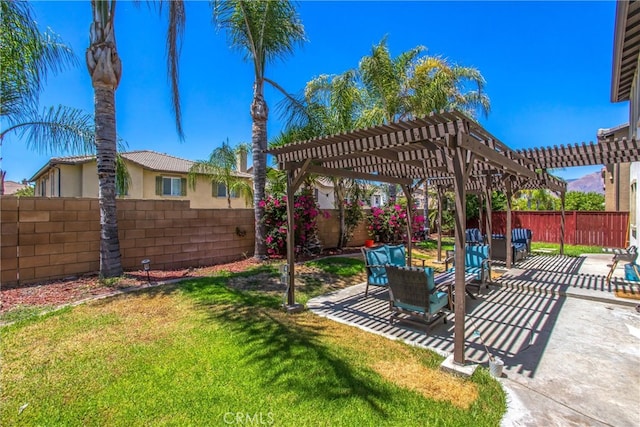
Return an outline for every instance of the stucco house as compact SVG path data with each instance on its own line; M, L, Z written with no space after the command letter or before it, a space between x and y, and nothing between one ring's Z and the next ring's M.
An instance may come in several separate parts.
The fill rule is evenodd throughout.
M629 124L626 136L631 139L637 139L640 116L640 69L639 65L640 57L640 45L638 41L638 32L640 28L640 1L617 1L614 34L612 78L611 87L611 103L629 101ZM637 246L640 244L640 231L637 213L640 209L640 200L637 196L637 189L640 178L640 162L632 162L629 167L629 244Z
M198 179L194 189L187 185L187 174L194 162L176 157L147 150L120 153L131 177L128 193L121 198L156 200L189 200L191 208L228 208L225 185L213 183L204 176ZM75 197L98 198L98 181L96 160L95 156L53 157L28 180L35 183L35 197ZM239 160L236 175L251 181L253 176L246 172L246 155ZM244 208L248 207L243 199L232 194L232 208Z

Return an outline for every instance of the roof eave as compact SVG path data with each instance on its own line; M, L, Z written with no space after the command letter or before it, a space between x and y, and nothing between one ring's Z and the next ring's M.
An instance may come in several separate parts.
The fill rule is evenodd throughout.
M613 58L612 71L611 102L619 102L628 100L629 98L628 94L621 94L619 91L619 87L621 75L621 65L623 54L624 42L626 27L626 23L628 14L629 2L625 1L618 1L616 5L616 10L614 36Z

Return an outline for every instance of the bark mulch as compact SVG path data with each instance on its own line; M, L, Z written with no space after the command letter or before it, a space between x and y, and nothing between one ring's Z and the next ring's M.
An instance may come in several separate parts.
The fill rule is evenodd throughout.
M127 271L122 278L110 281L101 281L97 275L86 275L53 281L0 287L0 315L21 307L31 307L52 308L92 298L106 296L126 289L147 287L151 284L182 279L211 276L221 271L233 273L243 272L252 267L260 266L261 262L253 258L248 258L234 262L204 267L182 269L169 271L159 270L150 270L148 279L145 271ZM360 248L354 248L340 252L345 253L357 252ZM324 251L323 256L337 254L331 251ZM307 261L314 258L306 257L296 261ZM283 262L276 259L265 262ZM270 281L265 281L263 285L268 286ZM270 284L277 287L279 283Z

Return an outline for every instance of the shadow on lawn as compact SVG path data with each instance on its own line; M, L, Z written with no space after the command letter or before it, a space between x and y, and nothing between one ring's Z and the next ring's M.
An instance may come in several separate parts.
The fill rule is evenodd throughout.
M197 300L199 305L207 311L209 318L232 330L239 343L244 347L245 355L239 362L252 366L258 365L262 374L257 380L263 382L265 387L281 389L284 394L293 392L302 403L320 399L330 403L339 399L356 398L364 402L373 410L383 417L388 415L380 403L392 401L391 389L371 379L372 372L348 362L348 356L326 345L321 341L320 334L324 328L320 326L302 326L296 323L294 315L287 315L278 311L281 301L278 297L226 288L226 278L218 277L190 281L181 286L181 290Z

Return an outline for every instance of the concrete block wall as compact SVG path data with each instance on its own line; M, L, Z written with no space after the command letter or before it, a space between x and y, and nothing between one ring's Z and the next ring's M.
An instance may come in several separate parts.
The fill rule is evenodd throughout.
M118 200L117 205L120 246L123 268L129 270L140 268L142 259L149 258L153 269L173 269L217 264L236 260L254 253L254 215L252 209L190 209L188 201ZM0 277L2 285L42 281L97 272L99 268L100 226L98 199L66 198L18 198L3 195L0 199L1 248Z
M254 213L252 209L191 209L188 201L144 200L118 200L117 205L121 258L124 270L140 269L142 259L150 259L152 268L165 270L212 265L234 261L254 254ZM18 283L24 284L99 272L100 224L98 199L89 198L54 198L1 196L0 201L0 285L8 285ZM319 237L325 249L337 246L338 234L337 210L330 210L330 218L319 218ZM368 237L364 221L358 227L348 245L353 246L363 245Z
M338 211L335 209L329 209L327 210L322 210L329 213L329 218L325 218L322 216L318 216L318 237L324 248L335 248L338 242L339 232ZM363 246L365 240L370 238L367 233L366 224L366 220L363 220L356 228L352 237L347 244L349 246Z

